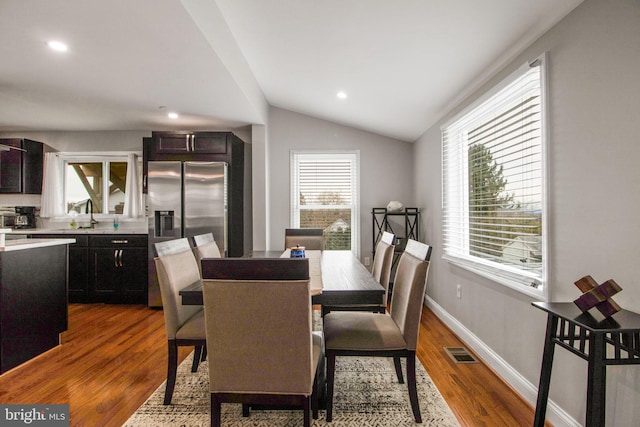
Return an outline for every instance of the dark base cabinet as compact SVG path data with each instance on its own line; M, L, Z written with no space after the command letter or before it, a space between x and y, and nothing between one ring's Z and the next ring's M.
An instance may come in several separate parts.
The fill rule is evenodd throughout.
M91 280L95 302L114 303L139 303L146 304L147 300L147 237L128 235L112 235L108 236L90 236L90 255L93 268Z
M0 252L0 374L58 345L59 341L59 334L67 329L67 313L66 274L67 245L45 247L5 252Z
M104 303L147 304L147 235L103 234L80 234L76 235L66 234L55 234L53 235L34 235L34 237L59 238L74 238L77 242L69 246L68 279L68 299L70 303Z
M75 235L76 243L69 246L68 281L69 302L77 302L86 303L90 301L89 288L89 273L88 250L88 235Z

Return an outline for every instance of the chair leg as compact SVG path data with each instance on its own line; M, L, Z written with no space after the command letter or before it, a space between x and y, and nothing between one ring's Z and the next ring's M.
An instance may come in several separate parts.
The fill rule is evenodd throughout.
M174 389L175 385L177 370L178 358L178 347L175 340L168 340L168 357L167 374L167 378L164 401L164 405L169 405L171 402Z
M303 423L304 427L311 427L311 407L310 396L308 396L304 399L303 410L303 416L304 418Z
M221 427L221 405L220 401L219 401L212 392L211 397L211 427Z
M407 368L408 388L410 401L413 413L416 423L422 423L421 415L418 400L416 380L416 367L415 352L411 352L413 353L407 356Z
M202 350L202 346L195 346L194 349L194 353L192 365L191 372L197 372L198 366L200 362Z
M312 415L313 419L318 419L319 405L319 369L317 369L314 379L313 387L311 397L311 403Z
M242 406L242 416L245 417L249 417L250 415L250 405L247 403L243 403Z
M394 364L396 373L398 380L399 383L402 384L404 383L403 375L401 367L401 361L400 357L394 357Z
M207 347L208 346L204 345L202 347L202 354L200 360L202 362L206 361L207 353Z
M332 419L332 408L333 400L334 380L335 370L336 354L328 350L326 354L327 364L327 368L326 372L327 376L326 406L326 421L331 423Z

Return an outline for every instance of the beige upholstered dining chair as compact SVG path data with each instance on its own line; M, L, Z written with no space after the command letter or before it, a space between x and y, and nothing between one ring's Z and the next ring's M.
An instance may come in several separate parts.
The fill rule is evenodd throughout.
M157 255L155 261L163 306L166 332L168 340L168 357L167 378L164 401L165 406L170 404L175 385L178 361L178 346L194 346L195 350L192 368L192 372L196 372L200 361L206 358L206 342L203 307L197 306L182 305L179 293L181 289L200 280L200 272L193 253L186 238L156 243L155 247Z
M309 228L297 229L289 228L285 230L285 250L291 248L291 247L302 246L307 250L324 250L324 238L322 229Z
M222 256L219 248L216 242L212 233L204 234L193 236L193 240L194 246L193 250L201 276L201 260L205 258L221 258Z
M393 261L395 247L394 243L395 235L385 231L382 235L376 246L372 268L372 274L380 284L384 287L385 291L383 298L383 307L382 312L386 312L386 307L388 300L388 290Z
M194 252L197 258L221 258L222 256L219 247L216 242L212 233L207 233L205 234L197 235L193 237L194 247Z
M397 376L400 383L404 382L401 368L400 357L406 357L406 364L409 396L414 417L417 423L422 423L418 400L416 382L415 359L420 320L426 287L429 264L425 259L429 251L429 246L413 240L409 240L397 266L389 314L339 311L328 313L324 318L325 349L327 361L327 402L326 421L332 421L333 392L335 371L335 361L337 356L370 356L393 357Z
M376 246L372 267L372 274L377 281L384 287L385 292L380 304L372 305L326 305L322 306L322 312L323 316L332 311L369 311L385 313L388 299L388 292L390 276L392 268L395 245L394 246L395 235L385 231L382 235Z
M303 258L253 259L226 258L215 260L214 279L203 279L203 294L205 311L209 372L209 386L211 394L211 426L221 426L221 403L243 403L243 415L248 416L250 405L267 405L299 407L303 409L304 425L310 426L311 410L317 419L318 382L316 373L323 360L321 333L312 333L312 311L309 280L308 260Z

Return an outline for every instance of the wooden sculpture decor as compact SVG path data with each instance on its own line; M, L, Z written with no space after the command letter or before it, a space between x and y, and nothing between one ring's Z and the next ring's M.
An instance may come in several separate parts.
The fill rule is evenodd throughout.
M591 276L587 275L574 283L584 293L573 302L579 307L581 311L585 313L590 309L594 307L604 316L608 318L622 309L611 297L622 290L622 289L612 278L599 285Z

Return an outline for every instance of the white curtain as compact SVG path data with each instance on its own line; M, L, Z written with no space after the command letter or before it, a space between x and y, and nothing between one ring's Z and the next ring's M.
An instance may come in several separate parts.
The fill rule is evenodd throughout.
M40 217L49 218L64 215L65 213L63 205L64 204L63 169L62 161L56 153L45 153L43 188L41 202Z
M135 218L143 217L144 211L141 188L140 176L137 155L130 153L128 157L124 207L123 212L124 217Z

